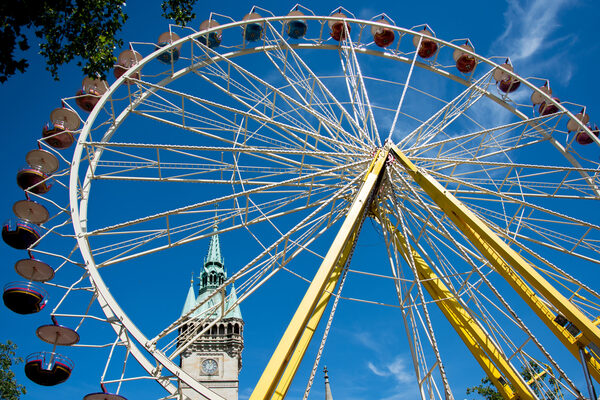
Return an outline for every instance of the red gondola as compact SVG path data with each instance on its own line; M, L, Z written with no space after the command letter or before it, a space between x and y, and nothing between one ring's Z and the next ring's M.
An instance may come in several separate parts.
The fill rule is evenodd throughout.
M567 130L570 132L575 132L580 130L580 123L584 125L588 124L590 119L588 114L585 113L585 107L582 111L575 115L575 118L570 119L568 123L567 124Z
M31 282L11 282L4 287L3 300L7 308L19 314L30 314L39 312L44 308L47 302L47 292L41 287Z
M40 260L32 258L22 259L16 262L14 267L16 272L21 276L26 279L30 281L45 282L51 280L54 276L54 269L44 262Z
M17 183L20 188L28 191L35 194L45 194L50 190L51 186L48 182L49 176L44 173L38 169L29 167L23 167L17 174Z
M474 51L473 47L470 45L468 39L467 42L460 46L461 49L456 49L453 53L453 58L456 64L458 70L463 73L471 73L475 68L477 63L474 56L463 51L462 49L472 52Z
M79 116L73 111L67 108L62 107L52 111L50 115L50 122L46 123L43 129L42 136L49 145L58 149L64 149L69 147L73 144L74 140L73 132L79 128L80 124Z
M493 76L497 84L499 90L505 93L511 93L517 90L520 86L520 81L508 73L498 68L494 70ZM514 69L508 58L505 63L499 66L513 73Z
M26 156L26 161L29 166L38 170L39 170L45 174L49 175L53 174L57 170L59 166L59 162L56 156L48 151L40 149L36 149L28 152Z
M586 145L590 144L594 142L593 138L585 131L581 130L581 131L577 132L576 139L577 143L581 144L582 145ZM599 137L600 130L599 129L597 125L595 125L593 129L592 129L590 125L587 126L591 131L594 136Z
M105 81L98 79L94 79L87 77L85 77L82 83L82 88L79 90L77 92L76 104L83 110L87 112L91 112L102 96L108 89L108 85Z
M39 225L45 223L49 218L49 213L47 209L42 205L36 202L29 200L19 200L13 204L13 212L18 218L34 224Z
M139 52L129 49L121 52L117 60L117 63L114 68L113 72L116 79L119 79L129 69L139 63L143 58ZM130 77L134 79L139 79L140 75L139 71Z
M104 392L100 392L96 393L91 393L87 395L82 399L84 400L127 400L126 398L117 394L113 394Z
M330 35L334 40L339 41L346 39L346 29L348 33L352 30L348 22L340 21L332 21L328 21L328 25L330 29ZM339 12L332 14L331 17L338 18L346 18L346 15L340 11Z
M59 325L53 317L53 324L43 325L37 328L36 335L43 341L54 345L67 346L71 346L79 342L80 338L79 334L72 329L65 326Z
M25 367L25 374L30 380L40 385L47 386L53 386L66 381L70 376L74 366L72 361L66 357L54 352L40 352L31 354L27 357Z
M391 28L378 26L371 26L371 32L373 36L376 45L383 48L387 47L392 44L395 38L394 32ZM388 21L382 17L381 19L376 21L377 23L382 24L391 25L389 21Z
M558 112L560 108L556 105L552 103L548 103L544 102L539 105L539 109L538 110L541 116L545 116L553 114ZM552 99L558 103L560 103L559 99L555 97Z
M423 36L422 40L420 35L415 35L413 38L413 44L417 50L418 54L421 58L426 59L432 57L437 52L438 48L438 44L434 41L430 39L427 39L427 37L434 37L433 33L425 27L420 31L417 32Z

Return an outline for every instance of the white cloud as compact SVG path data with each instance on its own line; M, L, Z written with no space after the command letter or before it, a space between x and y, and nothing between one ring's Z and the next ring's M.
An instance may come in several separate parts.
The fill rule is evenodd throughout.
M377 375L381 377L391 377L395 379L399 384L404 384L409 383L414 381L414 377L404 358L398 355L393 361L377 366L371 362L368 362L367 366L370 371Z
M560 25L558 21L561 10L565 7L573 4L575 0L533 0L525 2L521 0L507 0L508 4L508 8L504 15L506 23L506 28L502 35L496 40L495 45L508 52L513 61L522 60L527 60L540 50L551 47L556 44L549 39L552 34Z

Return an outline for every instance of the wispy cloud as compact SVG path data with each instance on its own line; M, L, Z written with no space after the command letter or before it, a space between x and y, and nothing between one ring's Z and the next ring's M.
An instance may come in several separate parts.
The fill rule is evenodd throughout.
M414 381L414 376L405 358L401 356L397 356L390 362L384 362L377 366L372 362L368 362L367 366L370 371L381 377L392 377L400 384L405 384Z
M514 61L527 60L538 52L556 45L556 39L552 40L551 36L556 29L560 27L559 18L561 10L565 7L574 4L576 0L533 0L525 2L521 0L507 0L508 8L504 14L506 28L502 35L495 41L494 46L507 51Z

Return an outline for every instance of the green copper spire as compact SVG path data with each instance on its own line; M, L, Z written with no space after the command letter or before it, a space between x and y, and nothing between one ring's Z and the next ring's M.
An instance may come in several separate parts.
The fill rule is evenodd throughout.
M193 309L193 308L196 304L196 298L195 294L193 277L192 277L190 286L184 305L181 315L182 316L183 316Z
M224 264L224 260L221 256L220 243L219 237L216 233L218 229L217 225L215 223L214 227L213 232L209 246L207 257L205 259L204 266L205 270L208 266L217 265L223 268Z
M217 288L224 283L227 278L224 266L224 260L221 254L219 234L218 236L217 232L219 228L215 225L203 267L199 276L200 282L197 298L195 294L193 280L182 312L182 316L187 313L214 293ZM195 311L191 317L203 315L214 305L219 304L223 301L223 293L219 292ZM225 309L228 309L238 301L234 285L232 284L225 302ZM226 314L224 318L229 318L242 319L241 312L239 306L235 306ZM221 309L220 308L214 312L214 316L217 317Z
M215 224L213 234L210 241L207 257L205 256L203 269L200 275L200 286L198 294L200 295L206 292L209 292L219 287L224 282L227 277L224 268L224 261L221 255L219 235L217 234L218 228Z

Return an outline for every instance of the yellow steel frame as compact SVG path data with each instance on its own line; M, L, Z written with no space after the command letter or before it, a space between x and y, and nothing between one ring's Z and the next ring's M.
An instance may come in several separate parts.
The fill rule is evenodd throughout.
M408 264L414 264L419 280L452 326L461 338L477 361L504 398L509 399L536 399L535 395L518 372L510 363L507 358L485 331L478 321L472 317L448 288L412 245L409 247L407 240L380 209L374 208L375 215L384 230L391 233L394 245Z
M366 174L365 179L351 206L341 227L315 276L257 384L250 398L252 400L261 400L284 397L327 304L331 294L331 290L335 285L348 258L359 231L361 218L364 214L370 199L377 189L382 176L389 149L378 151Z
M600 362L593 353L584 348L591 342L600 345L600 329L547 281L526 261L503 241L481 220L426 172L418 168L394 145L388 144L377 152L365 175L364 181L351 206L341 227L264 371L251 396L250 400L280 399L284 398L341 275L359 233L362 220L369 202L378 189L388 157L392 156L489 261L493 267L515 290L579 361L579 349L584 349L591 375L600 383ZM533 392L478 322L472 317L421 256L393 226L387 217L376 208L375 213L380 222L393 236L394 245L406 260L412 259L421 282L499 391L507 399L535 399ZM554 321L555 315L540 296L580 329L581 333L575 337L564 327Z
M411 177L429 196L477 248L486 258L498 273L504 278L557 337L575 358L579 361L579 351L582 347L586 353L590 374L600 383L600 363L594 354L585 348L589 343L600 344L600 331L589 318L588 318L536 271L534 267L503 241L480 219L432 177L421 169L416 167L397 147L392 145L391 152ZM547 306L542 297L582 332L574 337L566 328L555 322L555 313Z

